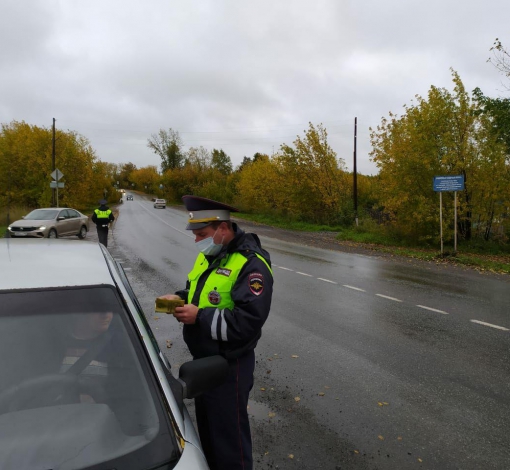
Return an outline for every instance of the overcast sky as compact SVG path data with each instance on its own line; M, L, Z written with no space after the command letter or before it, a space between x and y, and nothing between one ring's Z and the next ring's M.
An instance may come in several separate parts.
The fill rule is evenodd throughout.
M404 104L410 104L417 93L425 97L431 85L453 90L450 67L457 71L469 92L479 86L487 97L509 97L503 86L504 78L487 60L496 36L510 49L510 0L364 0L259 0L255 1L229 0L0 0L0 123L16 120L50 128L54 117L58 129L75 131L88 138L98 157L105 162L160 166L161 159L147 148L147 139L161 129L171 128L179 132L186 148L200 146L225 150L235 166L256 152L272 154L284 143L291 146L297 135L303 136L309 122L326 126L330 145L351 171L353 166L354 118L358 120L358 173L377 174L377 169L370 159L369 127L376 127L389 112L402 114Z

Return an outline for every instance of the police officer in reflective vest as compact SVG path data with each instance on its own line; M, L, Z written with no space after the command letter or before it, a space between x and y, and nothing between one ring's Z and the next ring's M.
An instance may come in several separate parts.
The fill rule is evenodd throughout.
M115 218L111 210L106 206L107 202L105 199L99 200L100 207L94 210L92 217L92 221L96 224L99 242L100 243L107 247L108 239L109 224L115 220Z
M269 253L262 248L258 236L252 233L246 233L230 220L230 213L239 210L225 204L195 196L184 196L183 201L189 213L187 230L192 230L195 237L195 247L199 252L193 268L189 274L185 290L175 292L179 297L185 300L185 306L176 308L175 318L184 324L183 333L185 341L194 359L219 354L225 357L229 364L229 373L226 383L195 398L195 406L198 429L203 449L211 470L249 470L253 468L251 435L247 409L249 393L253 386L255 359L254 349L261 336L261 330L269 314L273 288L273 277ZM170 294L163 297L177 298Z

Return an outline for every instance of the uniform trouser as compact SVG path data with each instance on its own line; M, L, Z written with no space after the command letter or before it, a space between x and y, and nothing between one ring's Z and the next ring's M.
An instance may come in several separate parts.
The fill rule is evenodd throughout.
M108 227L101 227L97 226L97 230L99 242L100 243L107 247L108 239Z
M255 356L253 350L242 357L229 361L229 371L226 383L203 394L195 399L197 425L203 450L211 470L252 470L252 445L250 428L247 409L249 393L253 385L253 377L255 362Z

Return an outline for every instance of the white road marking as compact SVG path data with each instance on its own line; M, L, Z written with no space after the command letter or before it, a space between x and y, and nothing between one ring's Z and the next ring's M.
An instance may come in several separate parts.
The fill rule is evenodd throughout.
M485 322L472 319L471 322L482 325L497 329L504 331L510 331L510 329L500 326L488 323Z
M305 273L296 271L296 273L302 275L310 277L314 277L312 275Z
M319 280L330 283L335 284L337 284L337 282L322 278L316 278Z
M427 306L417 305L417 307L418 307L435 312L443 314L448 315L448 312L447 312L440 310L428 307Z
M363 292L367 292L363 289L352 286L348 285L343 285L343 287L344 287L355 290Z
M377 294L375 295L386 299L392 300L398 302L402 302L402 300L392 297L380 294Z
M279 267L280 269L290 271L295 271L293 270L292 269L280 266Z

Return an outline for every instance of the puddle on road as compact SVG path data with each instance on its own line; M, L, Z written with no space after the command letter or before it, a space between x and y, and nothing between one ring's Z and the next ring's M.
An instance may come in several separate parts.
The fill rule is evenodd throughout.
M256 420L263 420L268 419L269 415L272 411L270 407L262 403L251 400L249 400L248 405L248 415L252 418Z

